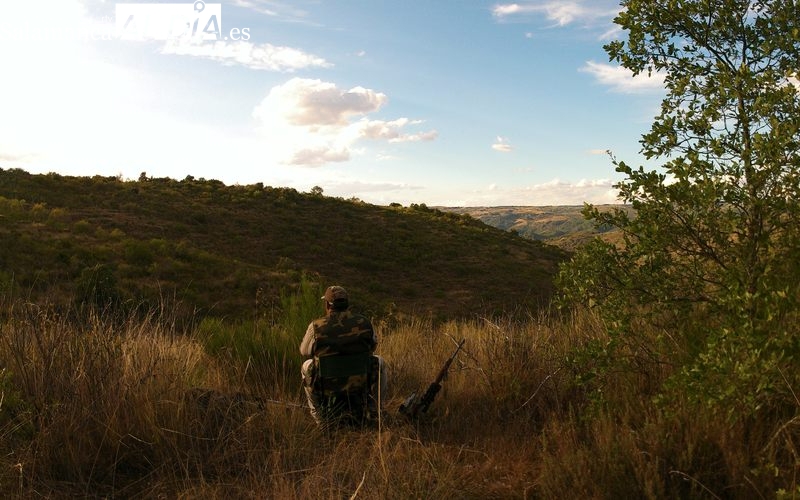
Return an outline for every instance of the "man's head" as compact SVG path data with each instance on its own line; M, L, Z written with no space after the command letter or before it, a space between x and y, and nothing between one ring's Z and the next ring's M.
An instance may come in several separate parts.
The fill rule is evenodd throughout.
M338 311L346 310L349 306L349 300L347 292L343 287L334 285L327 288L322 298L325 301L326 309L330 309Z

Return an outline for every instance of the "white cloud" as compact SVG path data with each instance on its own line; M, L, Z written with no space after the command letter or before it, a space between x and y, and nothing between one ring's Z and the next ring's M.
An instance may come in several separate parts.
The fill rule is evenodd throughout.
M608 179L582 179L576 182L567 182L556 178L548 182L525 187L517 191L516 196L528 199L528 204L543 205L578 205L586 202L598 204L611 203L618 203L618 190L613 187L614 182Z
M591 2L579 1L562 1L553 0L547 1L501 4L495 5L492 9L492 15L500 21L532 15L544 15L546 19L553 22L559 26L565 26L574 22L581 21L585 23L590 23L600 19L607 19L615 14L619 9L605 2L599 2L595 0Z
M498 136L495 143L491 147L493 150L506 153L511 152L513 148L506 137L502 137Z
M611 204L620 202L617 197L619 191L613 187L614 182L607 179L582 179L576 182L564 181L556 178L548 182L519 187L505 187L495 184L491 184L482 189L453 194L449 193L447 199L436 200L429 200L428 204L446 206L499 206L518 205L522 206L565 205L580 205L586 202L597 204Z
M635 76L626 68L603 63L597 63L593 61L587 61L580 71L588 73L594 77L596 81L611 88L611 90L622 93L639 93L663 90L665 77L664 73L654 73L650 75L643 73Z
M309 19L310 15L309 11L296 6L301 3L294 0L232 0L232 4L236 6L249 9L259 14L274 18L278 18L284 21L294 23L300 23L313 26L320 26L320 24Z
M570 2L566 3L554 2L547 3L538 5L534 4L509 4L496 6L493 10L495 17L502 18L513 15L532 13L543 13L550 20L555 21L562 26L568 24L578 17L586 16L586 9L579 4Z
M438 138L438 130L430 130L428 131L411 134L403 134L396 138L389 141L393 143L406 142L423 142L432 141Z
M386 161L395 160L398 158L394 155L383 152L379 152L374 158L378 161Z
M367 119L366 115L376 112L389 100L385 94L361 87L355 87L348 90L340 89L333 83L312 79L294 78L283 84L272 88L268 94L254 110L253 115L258 121L261 134L271 151L281 162L296 165L318 166L329 162L346 161L355 153L359 153L354 144L363 139L379 140L396 143L434 140L438 136L436 131L409 133L404 131L409 127L417 125L422 121L403 118L388 121Z
M247 8L268 16L278 16L279 14L276 9L271 6L274 2L267 0L233 0L233 4L237 6Z
M617 198L618 191L612 187L613 182L607 179L584 179L576 181L565 181L557 179L542 183L519 187L512 187L499 183L488 183L476 189L463 186L450 186L446 187L383 179L367 180L356 178L346 170L331 169L296 169L296 172L309 174L301 181L295 180L283 183L301 191L307 191L313 186L322 186L326 195L348 198L355 197L370 203L386 205L393 202L410 203L424 203L430 206L488 206L581 205L585 202L596 204L608 204L621 203Z
M0 145L0 162L17 163L22 163L27 162L32 160L36 157L29 153L19 151L15 148L10 146L4 146Z
M435 140L438 136L438 132L435 130L410 134L404 133L403 129L410 125L416 125L423 122L420 120L411 120L407 118L400 118L392 121L376 120L369 120L363 119L356 123L354 127L359 137L379 140L384 139L391 143L415 142Z
M287 163L293 165L319 166L331 162L340 162L350 160L350 152L347 148L335 149L326 145L320 147L303 149L294 151Z
M477 189L464 187L452 186L445 189L440 186L413 184L383 180L367 181L353 178L346 171L306 170L299 171L320 173L315 177L307 179L303 185L295 183L294 188L305 191L315 185L322 186L326 195L348 198L356 197L369 203L386 204L393 202L410 203L424 203L430 206L488 206L581 205L585 202L596 204L606 204L621 203L617 198L618 191L612 187L613 182L607 179L584 179L572 182L555 179L548 182L519 187L511 187L498 183L488 183Z
M339 179L324 184L324 192L329 195L334 196L338 196L347 198L352 197L356 197L372 203L387 203L393 200L388 196L388 193L395 193L399 194L422 189L421 186L398 182L376 181L378 182L366 182L361 180L349 179Z
M617 39L620 34L622 34L622 29L619 25L615 25L603 33L599 36L599 40L605 41Z
M279 121L288 125L317 127L326 126L344 126L348 124L348 119L355 115L364 115L378 110L389 100L385 94L361 87L355 87L349 90L339 89L334 83L326 82L316 79L293 78L284 84L272 88L267 96L254 111L254 116L265 122Z
M531 6L521 6L515 3L514 4L496 5L492 8L492 14L496 17L501 18L512 15L518 14L526 11L530 12L534 10Z
M300 69L315 67L328 68L333 66L322 58L291 47L277 46L268 43L260 44L255 44L248 41L220 41L210 42L189 38L182 38L175 40L168 40L161 50L163 54L185 55L213 60L226 65L242 65L253 69L283 72L293 72Z

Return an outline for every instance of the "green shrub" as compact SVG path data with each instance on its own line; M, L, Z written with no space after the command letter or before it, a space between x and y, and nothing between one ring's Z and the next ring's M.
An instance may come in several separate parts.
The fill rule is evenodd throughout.
M77 234L83 235L91 233L91 227L92 227L90 222L84 219L83 219L74 223L72 227L73 231Z

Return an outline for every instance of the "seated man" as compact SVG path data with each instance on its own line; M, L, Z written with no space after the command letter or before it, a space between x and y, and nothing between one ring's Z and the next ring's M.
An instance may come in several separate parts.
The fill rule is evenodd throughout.
M339 286L331 286L326 289L323 298L326 315L310 323L300 346L300 354L307 357L302 366L304 386L312 416L320 424L323 417L321 405L325 404L325 395L320 393L321 389L316 376L318 358L330 356L342 356L369 353L373 362L370 377L370 387L364 387L363 391L368 391L368 412L375 416L381 400L385 397L387 385L385 363L381 357L373 354L377 345L377 338L370 321L365 317L350 311L348 294L344 288Z

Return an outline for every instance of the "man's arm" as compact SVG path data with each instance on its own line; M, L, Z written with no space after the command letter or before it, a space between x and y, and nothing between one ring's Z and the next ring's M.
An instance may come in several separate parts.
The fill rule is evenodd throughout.
M371 322L367 317L361 316L359 322L359 327L364 331L368 331L371 338L367 339L365 335L361 334L361 338L366 341L368 347L371 353L376 350L378 342L378 338L374 328Z
M315 344L315 333L313 321L308 327L301 343L300 348L300 355L307 357L312 357Z

